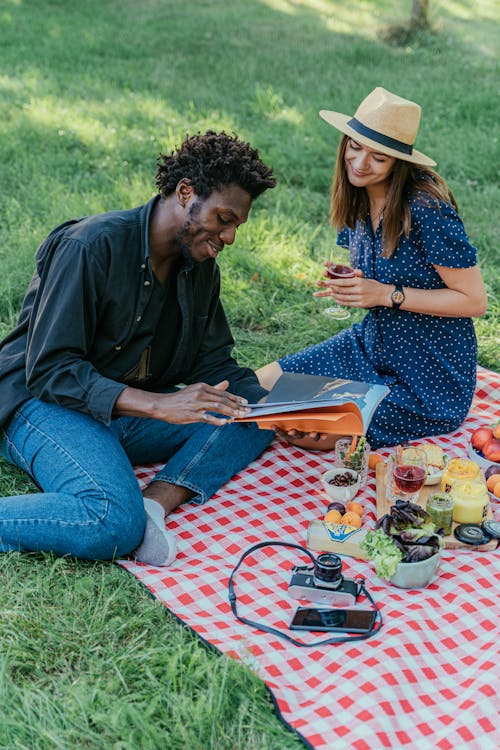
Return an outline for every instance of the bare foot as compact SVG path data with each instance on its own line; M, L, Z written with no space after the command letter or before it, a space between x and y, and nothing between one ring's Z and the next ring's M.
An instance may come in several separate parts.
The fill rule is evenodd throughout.
M142 493L144 497L153 499L163 507L166 515L167 515L184 502L190 500L196 493L188 488L162 481L153 481L144 489Z

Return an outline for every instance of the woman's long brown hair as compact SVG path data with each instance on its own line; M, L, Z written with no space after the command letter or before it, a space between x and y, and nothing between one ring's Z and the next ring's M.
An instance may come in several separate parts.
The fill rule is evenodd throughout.
M417 191L422 194L422 200L429 205L433 204L437 206L439 201L450 204L458 210L453 194L443 178L434 170L427 167L415 165L400 159L396 159L389 186L386 203L383 214L382 244L384 257L392 257L398 246L401 236L409 237L411 226L411 216L408 199ZM339 146L332 186L330 212L330 220L333 226L339 229L346 227L354 230L357 220L365 221L369 211L369 200L365 189L352 186L348 179L344 158L349 136L343 135Z

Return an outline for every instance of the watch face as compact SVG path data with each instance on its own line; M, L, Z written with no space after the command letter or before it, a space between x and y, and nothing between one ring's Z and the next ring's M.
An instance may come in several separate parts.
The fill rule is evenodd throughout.
M405 298L404 293L398 290L395 290L391 295L391 297L392 301L396 304L400 304L403 302Z

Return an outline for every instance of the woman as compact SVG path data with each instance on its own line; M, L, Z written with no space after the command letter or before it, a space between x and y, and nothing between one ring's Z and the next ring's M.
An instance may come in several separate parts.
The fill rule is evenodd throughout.
M436 162L413 148L420 119L420 106L378 87L361 103L353 118L336 112L320 111L321 117L344 134L340 142L332 190L330 219L339 230L337 244L349 248L351 265L357 269L354 278L320 280L317 285L323 289L314 296L332 296L341 305L368 309L363 321L322 342L263 367L257 373L262 386L270 388L283 371L333 376L388 385L391 391L376 410L366 436L373 448L455 430L467 415L475 389L477 346L472 318L485 314L487 297L474 249L466 236L453 195L443 179L431 168ZM331 448L334 436L304 436L290 431L286 439L302 447Z

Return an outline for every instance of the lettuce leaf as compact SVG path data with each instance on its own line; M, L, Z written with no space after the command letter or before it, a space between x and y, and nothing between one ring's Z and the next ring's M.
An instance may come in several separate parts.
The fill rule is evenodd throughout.
M394 574L399 563L402 560L403 554L393 542L392 538L389 536L380 528L375 531L368 531L363 541L360 546L366 552L368 557L374 564L376 575L381 578L389 580Z

